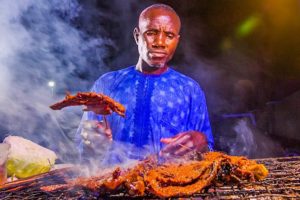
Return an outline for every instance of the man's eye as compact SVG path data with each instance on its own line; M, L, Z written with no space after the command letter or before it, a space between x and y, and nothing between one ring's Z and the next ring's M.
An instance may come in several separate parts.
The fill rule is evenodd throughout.
M170 39L172 39L176 36L173 34L167 34L167 37Z
M149 36L155 35L155 32L153 31L148 31L147 30L146 35Z

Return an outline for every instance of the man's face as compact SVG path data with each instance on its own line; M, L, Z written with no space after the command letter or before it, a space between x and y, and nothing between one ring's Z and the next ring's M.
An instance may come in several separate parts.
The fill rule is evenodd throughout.
M164 67L167 62L171 59L176 49L179 39L179 35L180 23L178 19L174 14L164 10L159 9L157 10L152 10L145 14L145 16L140 20L139 24L139 28L136 28L134 33L140 56L140 58L150 66L159 68Z

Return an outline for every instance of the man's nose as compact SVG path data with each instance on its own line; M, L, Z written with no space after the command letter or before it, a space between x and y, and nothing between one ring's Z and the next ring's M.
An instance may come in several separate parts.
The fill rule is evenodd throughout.
M159 33L155 39L153 46L157 48L165 48L166 46L165 42L166 38L164 34L163 33Z

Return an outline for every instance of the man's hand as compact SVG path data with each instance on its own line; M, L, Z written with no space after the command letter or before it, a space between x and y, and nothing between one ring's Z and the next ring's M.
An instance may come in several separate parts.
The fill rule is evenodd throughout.
M83 107L83 111L91 111L97 114L102 115L108 115L112 113L112 111L109 107L109 106L104 104L102 105L91 105L85 106Z
M207 142L206 137L204 134L196 131L186 131L188 132L183 132L178 134L173 137L169 138L163 138L159 141L167 145L160 151L160 156L168 156L172 155L177 156L181 156L186 154L192 151L204 152L208 150Z
M105 122L101 121L102 122L97 121L93 121L89 120L91 121L84 121L82 125L81 136L85 144L92 147L97 147L99 143L104 143L108 141L112 141L112 132L108 125Z

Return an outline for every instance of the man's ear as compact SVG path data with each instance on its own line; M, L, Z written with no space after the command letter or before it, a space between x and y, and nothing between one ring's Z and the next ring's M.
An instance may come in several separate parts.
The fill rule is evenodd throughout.
M138 28L136 27L135 26L133 33L133 34L136 44L138 44L138 37L140 33Z

